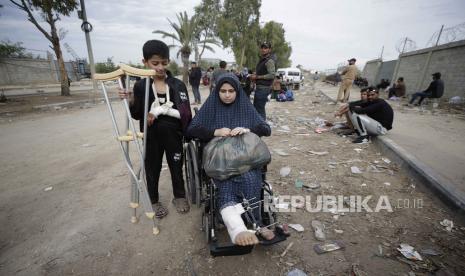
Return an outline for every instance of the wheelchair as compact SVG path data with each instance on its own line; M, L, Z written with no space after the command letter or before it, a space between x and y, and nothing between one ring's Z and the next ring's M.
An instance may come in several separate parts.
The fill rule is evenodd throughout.
M228 242L221 242L219 237L222 232L227 232L225 227L222 223L216 200L217 189L213 179L207 176L202 166L202 155L204 144L198 139L192 139L184 144L184 170L186 182L186 192L191 205L202 209L202 230L205 234L205 238L209 246L210 254L215 257L218 256L225 256L242 255L250 253L253 249L255 245L245 246L235 245L231 243L227 234ZM262 179L261 199L253 203L249 203L251 199L243 199L242 205L246 211L242 216L248 228L258 231L259 227L253 214L253 209L259 208L263 225L269 227L274 226L275 239L267 240L260 239L260 245L266 246L278 243L286 240L289 235L288 230L277 223L277 215L273 208L275 201L273 194L272 186L265 180L264 173Z

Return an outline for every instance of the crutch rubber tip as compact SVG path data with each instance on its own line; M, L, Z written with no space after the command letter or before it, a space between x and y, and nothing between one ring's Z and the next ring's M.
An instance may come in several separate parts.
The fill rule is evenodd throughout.
M136 216L132 216L131 219L131 223L135 224L138 223L139 220L138 219Z
M155 215L155 212L146 212L145 214L149 219L153 219Z
M139 207L139 203L131 202L130 203L130 207L134 209L138 208Z
M160 232L159 228L157 227L153 227L153 233L154 235L158 235Z

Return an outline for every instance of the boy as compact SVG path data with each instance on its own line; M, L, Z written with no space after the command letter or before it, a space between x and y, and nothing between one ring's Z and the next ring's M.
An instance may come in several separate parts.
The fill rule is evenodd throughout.
M132 117L139 122L141 132L144 128L143 121L145 112L149 112L147 116L147 141L145 162L146 176L149 195L157 218L165 217L169 213L159 200L158 185L164 152L166 151L166 157L170 171L174 196L173 203L179 213L188 213L189 205L186 199L182 169L183 135L192 118L187 88L181 80L174 78L166 68L169 63L169 47L161 41L155 40L149 40L143 46L143 62L145 66L155 71L155 75L150 82L149 93L149 110L144 110L145 92L146 79L136 82L133 88L133 94L124 89L119 92L120 98L128 98Z

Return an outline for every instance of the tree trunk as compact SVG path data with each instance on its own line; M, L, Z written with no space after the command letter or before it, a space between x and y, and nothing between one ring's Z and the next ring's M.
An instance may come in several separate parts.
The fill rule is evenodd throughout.
M194 49L195 56L195 60L199 66L200 59L198 45L196 42Z
M183 81L186 85L187 87L188 81L188 66L189 58L190 54L185 53L181 53L181 57L183 65Z
M60 74L61 92L61 96L70 96L70 92L69 81L65 66L63 57L60 45L60 41L59 39L54 21L53 20L51 24L51 29L52 43L55 54L57 58L57 61L59 66Z
M242 46L240 60L238 68L240 70L242 70L243 60L244 62L245 50L245 46Z

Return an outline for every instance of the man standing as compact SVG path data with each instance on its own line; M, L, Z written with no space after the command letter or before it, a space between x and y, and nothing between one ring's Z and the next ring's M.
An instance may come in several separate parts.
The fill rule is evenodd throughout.
M199 89L200 82L202 75L201 69L197 66L196 62L192 62L191 65L191 69L189 73L189 82L192 87L193 95L194 93L195 104L200 104L201 102L201 98L200 94Z
M252 74L250 77L252 81L255 81L256 87L253 105L254 105L258 113L266 120L265 106L268 100L268 96L271 91L271 86L275 77L275 61L272 56L271 51L271 43L267 42L263 42L260 46L260 50L261 58L258 63L256 67L256 74Z
M414 105L420 106L425 97L432 98L441 98L444 92L444 83L441 79L441 73L439 72L435 72L437 73L432 74L433 78L433 80L430 84L427 89L422 92L417 92L413 94L409 104L413 104L413 103L417 97L421 97L417 104Z
M214 70L212 74L210 86L210 92L212 92L216 84L216 82L219 78L219 77L225 73L227 73L226 69L227 63L224 61L220 61L219 66L219 68Z
M347 102L349 98L350 94L350 90L353 82L355 79L357 73L357 69L355 65L356 59L352 58L348 60L349 64L341 73L342 77L342 81L339 90L337 100L341 102Z

